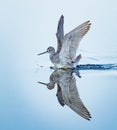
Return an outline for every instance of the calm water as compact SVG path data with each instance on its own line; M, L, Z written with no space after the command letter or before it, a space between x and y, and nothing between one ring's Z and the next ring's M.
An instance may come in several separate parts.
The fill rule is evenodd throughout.
M79 47L78 53L82 54L82 58L80 62L81 65L92 64L106 64L106 67L111 64L117 64L117 1L113 0L102 0L92 0L88 1L84 0L80 1L76 0L72 1L64 0L55 1L55 0L46 1L34 0L23 0L19 1L13 0L1 0L0 3L0 70L0 130L117 130L117 69L112 67L111 69L92 69L80 70L81 79L74 74L79 94L82 101L89 111L92 117L91 121L87 121L78 115L67 106L62 107L58 102L56 95L56 87L52 90L48 90L46 86L36 83L39 81L49 83L49 77L53 71L49 68L51 64L47 55L37 57L37 53L45 51L48 46L56 46L56 29L59 17L62 13L65 17L65 34L84 21L91 20L91 28L87 35L83 39Z
M48 83L50 74L54 71L47 67L40 67L38 65L32 69L25 69L17 70L17 68L10 70L9 69L4 73L1 85L3 86L0 93L1 102L0 103L0 129L3 130L11 129L13 130L17 129L30 130L34 129L37 130L60 130L58 129L64 130L66 129L71 130L71 129L75 130L79 129L88 130L104 130L102 129L111 130L109 129L116 130L117 128L117 111L116 113L117 105L116 97L117 93L117 70L109 69L111 70L80 70L80 74L82 78L75 76L78 90L81 98L84 104L90 112L92 117L91 121L87 121L78 115L72 110L67 106L62 107L58 102L56 96L56 86L53 90L49 90L44 86L37 83L38 81L42 81Z
M3 130L34 130L32 129L39 130L66 130L64 129L71 130L76 130L80 129L85 130L104 130L102 129L111 130L109 129L116 130L117 128L117 111L116 113L117 107L117 103L116 99L117 91L117 71L116 67L117 59L117 49L112 47L108 51L104 51L104 53L101 49L98 53L89 51L80 50L80 52L83 56L82 60L81 60L80 64L84 65L89 64L93 64L97 65L98 64L107 66L111 64L115 64L114 68L106 69L99 70L101 69L93 70L80 70L81 79L75 75L76 82L78 91L81 99L91 114L92 118L91 121L87 121L78 115L72 110L67 106L62 107L57 101L56 92L56 87L52 90L48 90L47 87L39 84L36 82L41 81L47 83L49 82L49 77L53 71L49 67L51 65L47 55L41 57L37 57L37 52L30 54L30 51L25 54L20 60L14 53L9 53L5 55L0 69L1 74L0 79L1 79L0 86L0 129Z

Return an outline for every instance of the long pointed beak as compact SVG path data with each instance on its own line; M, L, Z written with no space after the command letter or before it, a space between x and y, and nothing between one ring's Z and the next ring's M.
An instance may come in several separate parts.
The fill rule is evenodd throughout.
M49 51L45 51L45 52L37 54L38 56L44 54L48 52Z
M48 84L47 83L39 82L37 83L45 85L47 86Z

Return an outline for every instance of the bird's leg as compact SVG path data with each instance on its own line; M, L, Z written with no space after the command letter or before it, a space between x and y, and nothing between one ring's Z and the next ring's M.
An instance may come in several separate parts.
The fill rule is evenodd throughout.
M80 79L81 77L79 70L77 68L73 68L73 71Z
M81 77L80 73L76 73L76 74L80 79Z

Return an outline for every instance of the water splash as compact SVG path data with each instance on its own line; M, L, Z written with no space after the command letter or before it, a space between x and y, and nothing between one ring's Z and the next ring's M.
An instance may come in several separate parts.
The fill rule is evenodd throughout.
M76 69L81 70L117 70L117 64L85 64L83 65L78 65L76 68Z

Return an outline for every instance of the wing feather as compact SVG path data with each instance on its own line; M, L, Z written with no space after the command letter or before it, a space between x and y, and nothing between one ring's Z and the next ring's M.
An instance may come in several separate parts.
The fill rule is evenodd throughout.
M58 23L57 31L56 35L57 39L57 49L56 53L59 53L62 47L62 42L64 35L64 30L63 26L64 22L64 16L62 14L61 16Z
M88 120L90 120L91 116L89 112L85 106L84 105L81 99L80 98L76 84L76 81L74 77L72 77L74 76L69 73L71 73L70 70L60 79L59 84L61 87L62 98L64 102L64 104L68 105L69 107L79 115L84 118Z
M65 62L73 61L75 58L77 49L79 45L79 43L84 36L88 31L90 27L91 24L90 21L87 21L85 22L74 29L70 32L65 35L63 39L62 48L61 47L60 56L59 54L61 61L62 62L64 63Z

